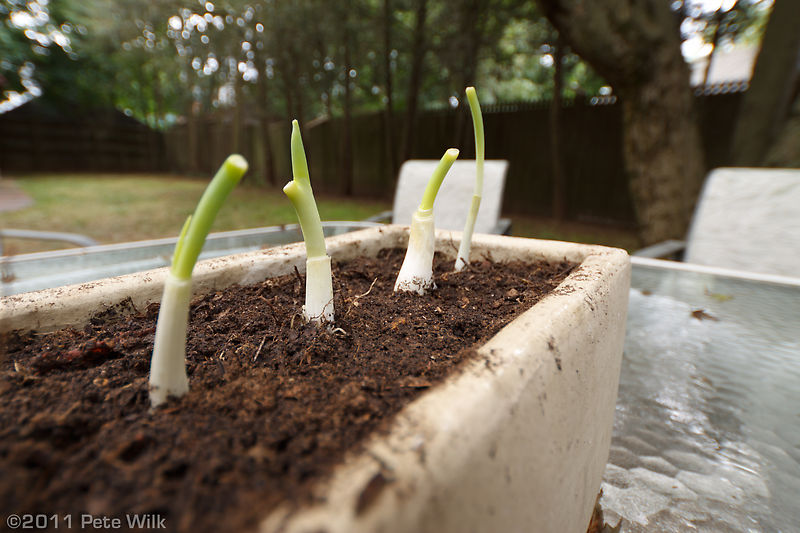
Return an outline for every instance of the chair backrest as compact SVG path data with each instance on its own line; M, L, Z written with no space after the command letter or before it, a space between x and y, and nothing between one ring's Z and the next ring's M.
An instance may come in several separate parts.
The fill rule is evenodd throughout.
M444 180L434 205L435 224L438 229L463 231L473 194L475 182L475 160L463 160L455 162ZM424 189L439 160L410 160L404 162L400 170L393 205L392 223L408 225L421 200ZM508 161L504 160L485 160L484 165L484 180L481 204L475 226L475 233L491 233L496 226L500 215Z
M684 260L687 262L764 273L800 277L800 170L748 168L720 168L711 172L705 183L689 232Z

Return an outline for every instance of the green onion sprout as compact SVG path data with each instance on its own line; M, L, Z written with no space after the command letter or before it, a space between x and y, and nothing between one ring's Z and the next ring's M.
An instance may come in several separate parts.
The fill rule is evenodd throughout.
M241 155L230 155L208 185L193 214L189 216L184 224L175 248L170 271L165 282L157 324L149 378L151 406L155 407L166 401L169 396L181 397L189 390L185 366L185 347L191 295L191 278L193 269L215 217L228 195L247 171L248 164Z
M412 217L408 246L406 254L395 284L394 291L406 291L424 294L427 290L435 288L432 273L432 266L435 244L435 231L433 211L433 205L439 189L446 175L458 156L459 150L452 148L447 150L437 166L427 184L421 203Z
M324 322L332 323L334 319L334 311L331 266L331 260L327 253L321 221L311 186L307 162L297 119L292 121L291 152L293 179L282 189L292 203L297 213L306 247L306 292L303 313L305 320L319 324Z
M476 220L482 197L485 153L483 123L482 115L477 95L474 87L467 87L466 93L470 108L473 122L476 152L476 178L474 192L462 236L454 268L456 272L461 271L469 262L472 237Z

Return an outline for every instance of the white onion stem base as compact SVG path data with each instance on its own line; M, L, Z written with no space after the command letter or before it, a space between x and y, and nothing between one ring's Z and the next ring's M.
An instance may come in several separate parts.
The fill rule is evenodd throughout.
M303 314L306 321L317 323L334 323L334 309L332 283L331 259L328 255L306 259L306 296Z
M412 217L408 247L406 254L395 284L394 291L405 291L423 294L428 290L435 289L432 273L432 265L435 247L435 231L433 209L428 210L417 210Z
M157 324L149 380L151 406L155 407L165 402L170 396L182 397L189 389L185 363L186 337L191 296L191 280L181 280L170 273L165 283Z

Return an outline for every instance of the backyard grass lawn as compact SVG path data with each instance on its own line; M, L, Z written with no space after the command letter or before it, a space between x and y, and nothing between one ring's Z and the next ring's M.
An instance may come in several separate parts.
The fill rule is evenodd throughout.
M71 232L90 236L102 244L177 236L186 218L194 209L209 181L164 175L125 175L57 174L13 178L17 185L34 199L34 205L17 211L0 212L0 227ZM293 207L281 190L251 186L245 183L235 189L221 209L212 228L214 232L298 222ZM388 202L318 196L319 211L323 220L360 220L391 207ZM8 239L6 243L6 253L21 253L57 248L59 243L16 240Z
M16 211L0 212L0 227L79 233L93 238L102 244L177 236L185 219L193 210L208 181L168 175L100 174L43 174L34 176L12 177L18 186L34 199L33 205ZM217 216L212 231L225 231L297 222L292 205L280 190L252 186L245 183L235 189ZM512 216L513 235L597 243L636 249L637 242L632 232L605 228L584 224L555 224L545 219ZM361 220L392 207L389 201L316 195L322 220ZM7 239L4 243L7 255L54 249L67 246L52 242Z

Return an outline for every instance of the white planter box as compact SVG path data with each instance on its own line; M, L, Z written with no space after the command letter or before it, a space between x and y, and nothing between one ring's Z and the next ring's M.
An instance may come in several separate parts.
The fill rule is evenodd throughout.
M489 251L495 260L567 260L581 264L556 290L503 329L479 350L479 357L442 384L425 393L399 413L389 434L374 438L367 445L367 453L349 456L327 483L317 488L321 503L311 508L295 509L288 503L264 518L261 531L349 533L360 532L585 532L608 456L623 345L631 264L625 251L602 247L476 234L473 244L473 258ZM15 329L48 330L84 322L93 314L130 296L137 307L159 299L166 269L0 299L0 332ZM304 246L300 244L200 262L195 269L195 292L207 292L238 283L252 283L305 268ZM407 228L388 225L328 239L328 253L338 260L377 253L381 248L406 246ZM436 247L451 254L457 249L458 233L439 232Z

